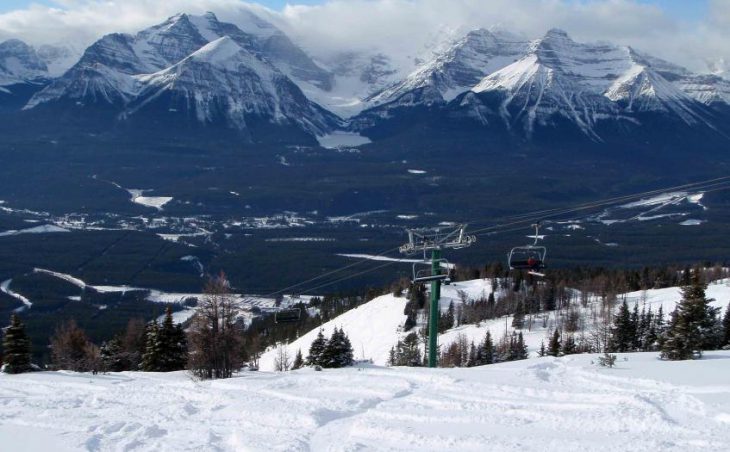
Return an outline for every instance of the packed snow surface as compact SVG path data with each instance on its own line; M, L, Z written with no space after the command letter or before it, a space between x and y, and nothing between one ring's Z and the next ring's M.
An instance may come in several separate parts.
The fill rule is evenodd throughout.
M53 372L0 376L0 436L8 450L191 450L320 451L335 450L594 451L727 450L730 445L730 352L708 352L704 360L666 363L657 359L657 353L620 354L616 369L596 367L596 355L536 359L465 369L388 368L368 366L318 372L306 369L286 373L246 372L228 380L196 382L185 373L118 373L99 375Z

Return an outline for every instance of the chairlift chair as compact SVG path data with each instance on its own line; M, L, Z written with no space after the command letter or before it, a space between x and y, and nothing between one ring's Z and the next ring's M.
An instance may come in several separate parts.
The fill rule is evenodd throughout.
M412 283L416 284L419 283L424 283L434 281L443 281L445 285L449 285L451 281L450 278L448 261L445 259L438 259L438 270L434 272L430 261L417 262L413 264L413 270ZM425 268L418 269L419 265L420 266ZM443 262L447 265L442 265Z
M287 308L285 309L281 309L276 311L274 316L274 320L276 324L290 323L294 323L298 322L301 318L301 308Z
M537 245L539 238L539 223L532 225L535 229L535 240L533 244L522 246L512 248L508 255L508 264L510 269L517 270L528 270L529 273L539 276L543 276L539 271L545 268L545 260L547 251L546 247Z

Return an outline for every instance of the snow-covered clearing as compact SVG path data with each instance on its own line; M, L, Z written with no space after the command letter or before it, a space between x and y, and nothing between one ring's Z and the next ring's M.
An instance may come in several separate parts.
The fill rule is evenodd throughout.
M609 370L592 364L596 355L533 359L468 369L436 369L364 367L315 372L309 368L286 373L245 372L230 380L195 382L186 374L128 373L96 375L55 372L0 376L0 436L8 450L232 450L271 450L302 451L355 450L586 451L728 450L730 446L730 352L709 352L702 361L663 362L653 353L619 355L618 367Z

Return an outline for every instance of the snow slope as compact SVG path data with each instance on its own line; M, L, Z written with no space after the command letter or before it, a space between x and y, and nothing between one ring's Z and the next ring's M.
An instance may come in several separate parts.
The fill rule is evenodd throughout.
M403 333L402 327L406 319L404 311L407 300L389 295L385 295L376 298L322 325L323 334L329 338L335 328L342 328L348 335L352 344L356 359L371 359L376 365L386 365L389 352ZM440 306L442 310L446 310L452 301L456 304L461 302L460 290L469 299L486 298L492 290L489 280L473 280L442 287ZM287 346L292 357L300 349L305 357L310 346L320 330L312 330ZM277 351L272 349L262 355L259 365L262 370L274 370L274 363Z
M383 295L324 324L322 329L326 337L330 336L335 327L343 329L351 339L356 359L371 359L377 365L387 365L388 353L398 340L406 335L402 330L406 317L403 313L407 299ZM456 341L461 334L478 345L489 330L495 343L505 335L521 331L531 356L536 356L542 342L547 345L549 336L563 319L560 312L554 311L525 317L525 328L518 330L512 327L512 315L484 321L479 324L469 324L457 326L439 335L438 342L443 348ZM644 306L656 313L661 304L666 319L682 297L680 287L626 293L618 296L619 304L624 298L632 309L637 302L640 310ZM492 291L491 281L487 279L469 280L442 287L440 308L443 313L452 301L456 307L465 300L486 299ZM706 296L713 299L712 306L724 309L730 301L730 279L713 282L707 287ZM286 346L292 357L298 349L306 356L318 329L304 335ZM583 318L582 323L585 333L589 332L600 302L596 299L585 308L580 309ZM274 362L277 351L272 349L263 354L259 365L262 370L274 370ZM497 288L497 296L505 289ZM579 304L576 297L574 303Z
M343 314L322 326L322 330L325 337L329 338L335 328L343 328L350 338L356 359L372 359L375 363L383 365L387 362L389 350L394 346L402 326L407 317L403 314L407 300L389 295L384 295L373 300ZM310 346L320 330L314 329L287 346L292 357L299 348L306 357ZM262 370L274 370L274 365L276 350L271 350L261 356L259 365Z
M56 372L0 376L0 435L7 450L222 450L326 451L331 450L596 451L727 450L730 445L730 352L709 352L704 360L683 362L660 362L655 353L620 355L617 368L607 370L591 364L596 355L535 359L467 369L432 369L363 367L317 372L307 369L286 373L247 372L228 380L197 382L184 373L122 373L96 375Z

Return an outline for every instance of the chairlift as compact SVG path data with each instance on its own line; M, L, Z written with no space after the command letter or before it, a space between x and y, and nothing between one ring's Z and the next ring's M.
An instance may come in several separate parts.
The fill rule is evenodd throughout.
M508 257L508 264L510 269L517 270L527 270L529 274L537 276L545 276L539 271L545 268L545 260L547 251L546 247L538 245L540 224L536 223L531 226L535 228L535 239L533 244L515 247L510 250Z
M424 283L434 281L443 281L444 285L448 285L451 283L449 266L447 259L438 259L438 268L434 273L432 262L428 261L417 262L413 264L413 270L412 283L416 284L419 283ZM418 269L419 266L425 268Z
M275 311L274 320L276 324L295 323L301 319L301 308L286 308Z

